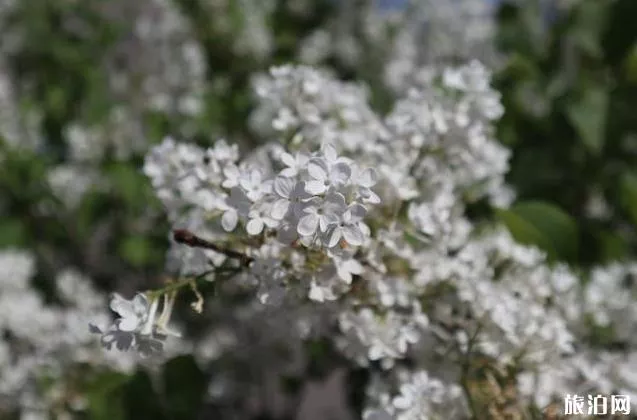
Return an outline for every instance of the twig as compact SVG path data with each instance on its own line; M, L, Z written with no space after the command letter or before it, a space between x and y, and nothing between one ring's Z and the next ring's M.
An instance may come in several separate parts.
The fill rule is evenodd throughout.
M219 246L196 235L190 231L185 229L177 229L173 231L173 239L178 243L186 245L190 247L208 249L225 255L230 258L239 259L243 266L250 264L254 259L240 252Z

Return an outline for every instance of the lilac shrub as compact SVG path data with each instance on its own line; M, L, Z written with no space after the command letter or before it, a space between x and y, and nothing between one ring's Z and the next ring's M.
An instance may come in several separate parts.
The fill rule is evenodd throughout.
M621 264L595 269L586 283L568 266L551 264L541 250L516 243L505 229L493 223L470 220L465 213L467 203L486 198L494 206L507 207L515 197L503 178L508 169L509 151L493 138L493 123L504 112L497 93L490 87L489 72L476 60L463 66L425 69L428 77L413 85L385 117L376 114L369 105L365 87L340 82L324 71L304 66L281 66L254 80L258 104L250 122L264 140L263 146L242 158L237 147L221 140L208 149L167 139L148 154L144 168L175 227L169 264L178 266L183 279L165 288L138 295L130 302L115 296L110 305L121 317L107 330L98 330L106 347L122 336L126 347L142 352L161 349L176 290L195 287L196 281L222 283L231 290L251 291L255 304L294 321L285 324L287 345L294 346L307 337L333 330L328 338L354 366L367 367L372 373L364 419L465 418L481 404L471 386L473 365L481 360L515 384L518 405L542 409L568 393L616 391L636 397L637 381L630 373L635 351L600 350L587 342L592 328L610 326L632 328L636 315L623 279L635 275L635 268ZM199 310L211 303L200 295L192 306Z

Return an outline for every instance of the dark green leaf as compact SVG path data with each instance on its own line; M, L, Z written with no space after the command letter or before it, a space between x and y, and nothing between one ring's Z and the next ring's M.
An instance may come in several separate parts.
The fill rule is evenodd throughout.
M535 245L546 251L550 258L569 260L575 259L578 254L578 229L574 220L567 214L559 208L551 204L537 201L530 201L517 204L510 209L498 212L501 218L507 226L516 240L522 243Z
M555 257L556 253L549 239L537 228L533 224L511 210L499 209L497 213L498 218L503 222L515 240L526 245L533 245L538 247L545 251L550 257Z
M163 373L164 389L166 405L171 420L188 420L196 418L201 406L207 387L206 375L200 370L192 356L179 356L166 363Z
M129 377L125 375L114 372L104 372L99 374L87 383L88 411L91 419L98 420L124 420L125 416L120 391L122 386L128 381Z
M590 86L584 90L579 98L571 103L567 108L566 112L571 124L572 124L581 140L591 153L598 155L604 146L607 115L609 100L608 93L604 87L600 86Z

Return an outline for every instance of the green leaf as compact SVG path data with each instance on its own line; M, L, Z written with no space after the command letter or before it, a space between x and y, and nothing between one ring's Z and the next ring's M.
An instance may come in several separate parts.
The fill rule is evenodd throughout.
M604 147L606 123L609 101L609 96L607 90L600 86L590 86L584 90L580 97L571 103L566 110L567 116L584 144L593 154L599 154Z
M91 419L98 420L125 420L123 402L119 393L124 385L129 379L129 376L114 372L104 372L91 379L87 385L88 407L88 412Z
M555 258L556 253L550 241L545 237L543 233L539 230L531 223L511 210L506 210L500 209L495 213L502 223L503 222L515 240L520 243L527 245L533 245L545 251L550 258Z
M155 391L151 380L147 372L139 369L122 390L127 419L143 419L166 420L169 419L164 410L164 401Z
M620 181L621 203L625 210L630 216L633 223L637 226L637 173L631 172L625 172Z
M196 418L204 398L207 387L207 382L206 375L200 370L192 356L179 356L169 361L165 364L163 373L164 393L164 398L169 414L170 420L187 420Z
M602 54L601 37L606 25L609 7L608 3L595 0L583 1L575 8L574 19L570 30L570 34L578 47L584 52L593 57L600 58Z
M517 204L508 210L500 210L498 214L516 240L525 244L535 245L544 250L551 259L563 259L569 261L576 259L578 254L578 229L574 220L567 214L559 208L551 204L537 201L529 201Z

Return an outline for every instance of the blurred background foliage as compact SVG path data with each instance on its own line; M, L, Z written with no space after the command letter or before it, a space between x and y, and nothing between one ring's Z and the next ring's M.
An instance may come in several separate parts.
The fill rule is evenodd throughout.
M380 76L402 20L387 20L381 34L366 34L365 20L378 4L368 1L299 0L247 1L164 0L177 9L202 49L202 108L193 114L175 105L158 110L147 106L143 85L134 78L145 55L121 46L134 43L135 17L145 2L86 0L21 0L2 14L2 48L6 53L1 64L10 82L11 98L20 115L1 116L20 123L12 142L5 133L0 170L0 246L32 248L38 257L38 284L45 293L56 271L69 265L81 269L104 291L145 289L155 286L163 272L169 227L147 180L140 170L147 147L168 135L206 145L223 136L247 150L260 141L251 132L248 121L252 105L251 76L273 65L304 59L299 43L321 27L331 33L329 52L306 61L330 67L343 79L364 81L370 85L373 101L379 111L387 110L393 93ZM498 138L513 151L509 179L519 195L515 205L489 213L502 219L518 240L543 247L552 258L585 267L634 255L637 245L637 30L637 3L633 0L580 0L565 8L546 1L501 2L495 7L497 55L495 81L507 110L498 127ZM206 389L204 375L189 357L179 357L164 366L165 384L154 388L143 371L131 379L107 372L88 375L79 382L92 390L88 414L95 419L140 418L191 419ZM51 187L50 172L72 161L76 171L71 178L99 176L71 206ZM98 136L122 136L125 148L108 141L98 159L76 159L68 146L75 126ZM260 48L256 38L237 45L245 28L255 24L246 9L260 9L273 42ZM112 73L125 70L131 79L123 89L113 89ZM357 39L356 60L345 44ZM136 136L144 139L140 147L131 146ZM165 401L170 410L159 410L158 401Z
M637 120L634 115L637 104L637 29L631 17L637 15L637 3L629 0L607 1L585 0L577 3L566 14L530 1L520 7L509 3L502 4L497 13L499 33L497 39L499 49L508 56L507 64L497 73L496 85L502 93L506 112L499 125L499 139L514 151L508 180L515 186L520 200L543 200L558 206L573 219L577 226L577 249L564 256L571 262L589 266L597 263L626 258L635 251L637 195Z

